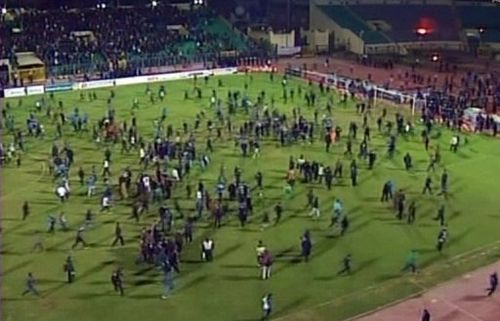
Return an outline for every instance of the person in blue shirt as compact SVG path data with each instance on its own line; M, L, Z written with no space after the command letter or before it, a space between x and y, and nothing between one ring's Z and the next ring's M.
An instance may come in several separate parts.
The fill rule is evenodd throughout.
M24 292L21 294L24 296L30 293L32 293L37 296L40 296L40 294L36 288L36 280L31 272L29 272L26 281L26 288Z
M96 179L97 181L96 175L90 175L87 180L87 196L90 197L94 194L96 186Z
M170 294L174 289L174 281L173 268L168 259L164 259L162 263L162 270L164 275L163 282L164 291L161 297L163 299L167 299Z
M308 262L312 251L312 243L309 230L306 230L301 238L301 256L304 258L305 262Z
M358 169L357 165L354 159L351 164L351 178L352 186L356 186L357 185Z
M338 221L339 223L343 210L343 206L342 202L338 199L337 198L334 202L333 207L333 211L330 225L328 226L330 227L334 226Z
M393 184L391 180L388 180L383 186L382 194L381 198L381 202L387 202L390 200L388 199L393 199Z
M424 309L422 314L421 321L431 321L431 316L430 312L426 309Z
M448 173L446 169L444 169L442 174L441 177L441 193L445 198L447 197L448 189Z
M487 296L491 296L496 290L498 286L498 276L496 271L489 276L489 280L490 286L487 290L488 291Z

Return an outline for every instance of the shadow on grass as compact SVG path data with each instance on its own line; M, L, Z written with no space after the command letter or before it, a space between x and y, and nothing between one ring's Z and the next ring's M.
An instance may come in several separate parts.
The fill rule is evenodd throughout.
M181 284L182 289L188 289L201 283L205 281L208 277L208 275L201 275L192 279L185 283Z
M257 273L255 274L257 275L226 275L222 277L223 280L232 281L244 281L253 280L257 280L259 279Z
M256 269L256 267L255 265L251 265L247 264L248 265L240 264L225 264L221 267L228 269Z
M24 261L17 264L13 266L2 271L1 276L3 276L7 275L12 272L23 268L29 265L34 261L30 260L27 260L29 261Z
M329 281L339 277L349 277L366 269L375 264L380 258L381 257L376 257L378 258L374 258L366 260L360 262L358 266L354 266L354 267L351 274L344 274L340 275L336 273L326 276L315 277L314 280L321 281Z
M296 299L285 305L280 309L279 309L275 315L272 315L271 319L274 319L282 317L289 313L291 311L297 308L305 299L305 297L301 297L301 298ZM231 321L257 321L262 320L262 315L258 315L258 316L251 318L235 319Z
M242 243L237 243L225 249L220 253L215 255L215 257L217 260L222 259L227 256L234 252L235 252L239 249L245 245Z
M85 300L89 300L102 297L114 296L118 296L120 295L115 293L117 292L111 291L107 291L103 293L90 292L92 293L80 293L72 296L72 298L76 299Z
M126 295L127 297L137 299L160 299L160 295L159 293L157 294L138 294Z
M154 279L145 279L141 280L137 280L132 283L133 286L138 286L138 287L142 286L149 285L156 283L158 283L158 281Z
M401 277L401 275L399 274L384 274L375 278L375 280L378 284L378 282L383 282L391 280L397 278Z

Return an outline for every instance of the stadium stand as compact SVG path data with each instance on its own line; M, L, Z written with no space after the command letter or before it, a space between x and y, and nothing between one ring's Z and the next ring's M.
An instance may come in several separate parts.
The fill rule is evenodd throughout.
M10 26L3 24L0 30L0 56L15 61L15 52L35 52L45 63L51 75L68 74L127 69L131 72L139 67L180 63L195 61L207 61L215 59L221 52L230 51L237 53L244 53L256 47L248 43L249 39L232 30L231 26L209 9L188 10L182 11L173 6L158 6L154 8L148 7L134 7L97 9L93 8L65 11L56 10L44 11L28 11L18 15L16 19L20 27L15 33Z
M416 30L423 27L426 31L425 36L426 40L441 41L450 41L459 40L459 30L455 20L451 5L409 5L399 4L393 5L389 4L383 5L374 5L367 4L363 5L352 5L349 8L366 21L382 21L384 26L388 26L389 29L383 31L396 42L408 42L418 40L421 36L417 34Z
M373 29L360 17L355 13L347 6L330 5L328 6L320 6L320 9L326 14L333 20L342 27L350 30L357 35L361 35L366 44L369 44L387 43L391 41L385 35L378 31Z
M480 5L457 5L457 11L460 17L464 29L474 29L481 30L481 41L486 42L500 42L500 8L494 6Z

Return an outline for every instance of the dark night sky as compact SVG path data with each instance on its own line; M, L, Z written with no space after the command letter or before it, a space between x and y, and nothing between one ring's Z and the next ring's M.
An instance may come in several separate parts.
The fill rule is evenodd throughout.
M0 0L0 4L4 5L6 2L8 7L18 7L23 6L27 7L48 8L57 8L66 5L70 7L84 7L95 6L99 2L105 2L109 4L117 3L117 1L122 5L139 4L146 4L150 2L149 0L4 0ZM186 2L189 0L159 0L162 2Z
M7 4L8 7L18 7L23 6L27 7L48 8L57 8L66 5L70 7L86 7L95 6L98 2L103 1L110 5L118 2L123 5L138 4L145 4L150 2L150 0L0 0L0 6ZM162 2L189 2L189 0L158 0ZM206 0L210 2L226 2L231 0ZM259 2L259 0L238 0L241 2ZM307 0L290 0L293 2L299 2L301 3L309 1ZM287 0L268 0L266 1L278 2L282 2ZM491 2L491 0L476 0L476 2ZM432 0L427 0L427 3L432 4Z

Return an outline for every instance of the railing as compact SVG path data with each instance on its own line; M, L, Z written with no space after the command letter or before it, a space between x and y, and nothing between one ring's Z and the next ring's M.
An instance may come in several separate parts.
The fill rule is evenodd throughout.
M231 65L233 60L249 57L273 58L275 54L269 54L262 51L258 50L253 52L240 53L236 51L202 53L186 56L163 54L148 54L133 56L118 60L112 61L97 60L92 62L58 65L46 67L47 79L81 75L93 75L98 74L105 78L109 74L113 74L109 77L115 77L117 73L126 76L138 75L148 73L146 70L156 67L161 67L183 65L193 64L216 65L226 66Z

